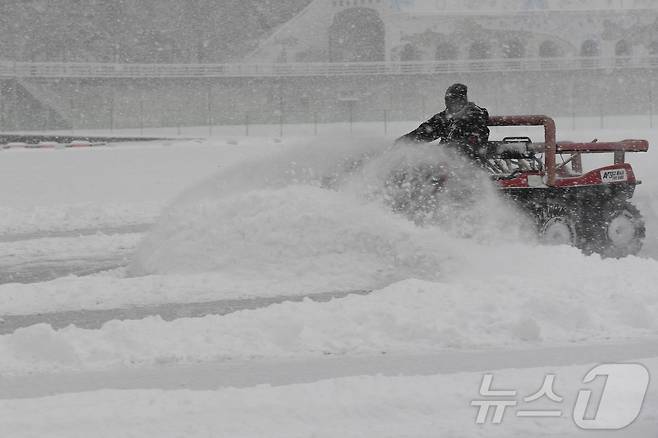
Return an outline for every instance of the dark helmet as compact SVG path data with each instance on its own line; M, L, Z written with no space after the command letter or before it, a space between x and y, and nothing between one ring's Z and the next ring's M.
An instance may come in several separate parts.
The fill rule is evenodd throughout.
M468 86L458 83L452 85L448 88L446 92L445 98L446 106L450 112L457 111L465 106L468 102L468 95L467 97L468 90Z

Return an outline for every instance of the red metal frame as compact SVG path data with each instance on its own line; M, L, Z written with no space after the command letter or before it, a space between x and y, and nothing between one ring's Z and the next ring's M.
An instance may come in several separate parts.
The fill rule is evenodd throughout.
M548 116L538 115L530 115L526 116L494 116L489 118L489 126L543 126L545 133L545 161L548 177L547 185L554 186L557 178L556 173L556 152L557 148L556 139L556 126L554 120Z
M602 142L582 143L560 142L557 143L557 153L566 152L602 153L619 151L626 152L647 152L649 148L649 143L645 140L624 140L617 142Z
M490 117L489 126L543 126L545 134L545 164L547 176L547 186L557 186L557 154L567 153L572 155L572 167L577 172L582 172L582 166L581 153L615 153L615 165L625 163L625 152L647 152L650 144L645 140L626 140L615 142L598 142L584 143L556 142L556 125L552 118L542 115L525 115L523 116L496 116Z

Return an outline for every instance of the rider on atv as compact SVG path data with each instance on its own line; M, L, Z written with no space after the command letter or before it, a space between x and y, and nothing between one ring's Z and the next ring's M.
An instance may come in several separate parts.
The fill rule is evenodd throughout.
M489 115L487 110L468 101L467 86L458 83L448 87L445 98L446 109L421 125L415 130L398 139L395 143L406 142L431 142L441 138L440 144L450 145L471 158L477 160L481 159L481 149L487 145L490 132L488 126Z

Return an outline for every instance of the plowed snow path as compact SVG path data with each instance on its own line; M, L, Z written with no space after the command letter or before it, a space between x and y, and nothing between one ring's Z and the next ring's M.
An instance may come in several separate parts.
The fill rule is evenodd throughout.
M83 276L117 268L125 265L143 234L136 231L145 227L127 226L118 228L94 229L83 229L52 233L40 233L25 235L6 235L0 237L0 284L15 283L33 283L47 281L70 275Z
M97 258L71 258L64 260L42 260L36 263L32 262L9 266L3 266L0 276L0 284L17 283L27 284L47 281L67 276L87 276L123 267L126 263L126 258L121 255Z
M348 292L332 292L301 296L262 297L256 298L223 300L201 303L183 303L101 310L70 311L66 312L3 316L0 326L0 335L9 334L20 328L23 328L38 324L49 324L55 329L60 329L72 325L87 329L99 329L106 323L113 320L139 320L151 316L159 316L166 321L173 321L180 318L197 318L210 315L224 315L243 310L249 310L261 308L274 304L286 302L299 302L309 299L318 302L324 302L354 294L367 294L367 291L352 291Z

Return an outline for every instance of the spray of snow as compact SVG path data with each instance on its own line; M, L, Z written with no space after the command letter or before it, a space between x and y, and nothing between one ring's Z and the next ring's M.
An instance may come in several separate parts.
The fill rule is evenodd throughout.
M214 271L252 273L259 276L275 275L279 271L343 275L347 272L373 280L373 287L408 278L435 279L453 264L460 264L456 254L467 238L471 244L492 245L525 238L523 217L498 195L487 178L465 161L436 146L417 145L392 147L380 140L357 140L338 139L300 145L276 156L255 160L222 172L182 195L164 214L152 233L142 243L130 268L131 275L191 273ZM436 190L435 179L445 177L441 190Z

